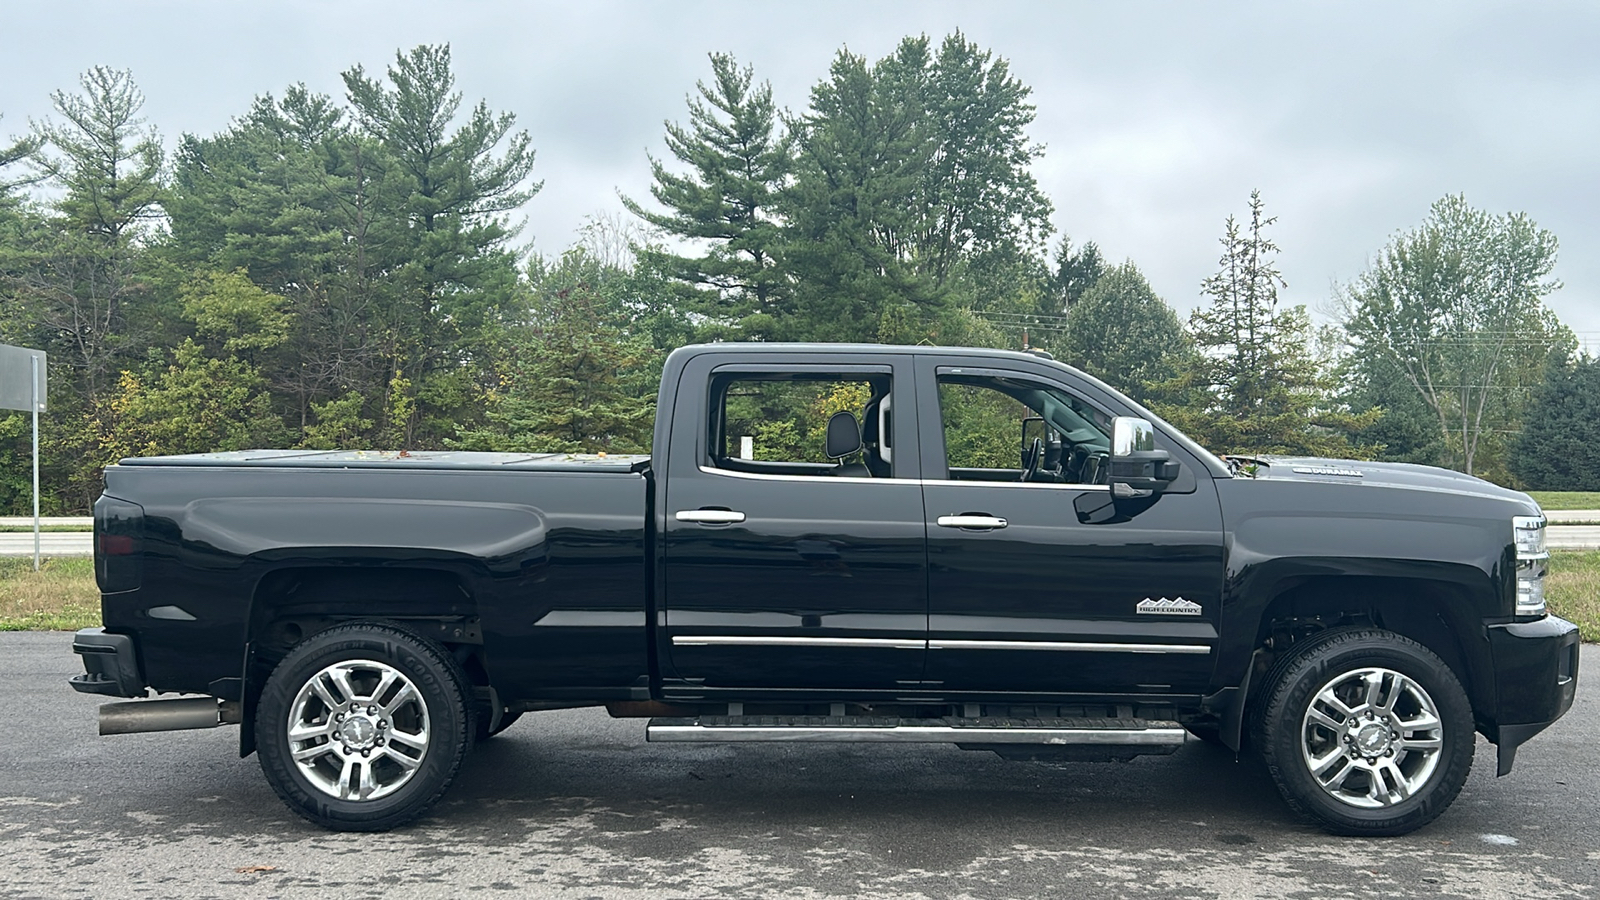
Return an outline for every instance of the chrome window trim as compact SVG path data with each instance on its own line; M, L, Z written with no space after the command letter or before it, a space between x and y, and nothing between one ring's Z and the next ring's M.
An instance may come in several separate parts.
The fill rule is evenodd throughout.
M698 470L704 474L745 479L783 481L804 483L855 484L886 484L917 485L921 482L916 479L892 478L863 478L832 476L821 476L756 473L722 469L701 465Z
M752 636L722 635L706 636L674 635L671 642L675 646L799 646L822 647L856 647L923 650L927 641L920 639L826 637L780 636Z
M929 640L929 649L1047 650L1056 651L1138 653L1161 654L1209 654L1212 648L1207 645L1053 641L966 640Z
M970 480L935 479L924 479L921 483L928 485L944 485L1009 488L1040 488L1056 490L1089 491L1087 492L1104 491L1109 492L1111 488L1107 485L1087 484L1059 484L1035 482L994 482Z
M1047 641L970 640L926 640L891 638L876 638L739 635L673 635L673 646L805 646L810 647L916 649L977 649L1164 654L1208 654L1212 652L1209 645Z
M1023 488L1038 488L1056 490L1070 490L1083 492L1110 491L1110 485L1002 482L938 479L878 478L850 478L835 476L821 476L757 473L723 469L700 464L699 471L703 474L746 479L798 482L802 483L859 484L945 485L980 487Z

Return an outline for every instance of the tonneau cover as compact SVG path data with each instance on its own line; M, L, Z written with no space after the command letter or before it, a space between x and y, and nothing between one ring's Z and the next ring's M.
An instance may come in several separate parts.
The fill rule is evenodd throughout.
M450 451L385 451L246 450L183 455L126 458L118 465L131 466L316 468L362 468L452 470L499 470L613 472L640 472L649 467L649 455L615 455L560 453L529 453Z

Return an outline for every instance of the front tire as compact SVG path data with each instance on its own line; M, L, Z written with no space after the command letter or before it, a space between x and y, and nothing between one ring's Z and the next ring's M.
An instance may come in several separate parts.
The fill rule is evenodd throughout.
M475 726L467 679L459 664L437 644L399 626L383 622L351 622L314 634L293 648L268 677L257 708L256 727L261 765L270 785L291 809L318 825L340 831L384 831L406 823L425 813L447 790L470 746Z
M1435 819L1455 800L1470 770L1476 742L1469 699L1452 670L1427 648L1396 633L1370 629L1335 629L1306 640L1275 668L1256 721L1255 743L1280 791L1293 811L1335 835L1388 836L1408 833Z

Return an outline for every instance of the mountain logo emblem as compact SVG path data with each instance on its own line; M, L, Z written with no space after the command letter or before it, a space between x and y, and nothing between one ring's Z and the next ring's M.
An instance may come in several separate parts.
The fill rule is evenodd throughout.
M1180 596L1175 599L1170 599L1163 597L1158 600L1148 597L1136 604L1136 613L1143 615L1200 616L1203 610L1201 605L1185 599Z

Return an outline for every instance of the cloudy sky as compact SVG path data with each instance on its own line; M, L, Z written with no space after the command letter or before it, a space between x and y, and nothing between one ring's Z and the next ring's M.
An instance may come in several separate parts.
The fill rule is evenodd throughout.
M1290 301L1327 310L1336 286L1356 276L1394 233L1418 225L1435 199L1456 192L1492 211L1523 210L1561 239L1560 290L1550 303L1593 351L1600 348L1600 51L1600 5L1589 3L961 3L819 2L793 3L417 2L58 2L7 2L0 38L0 139L48 113L50 90L75 87L77 74L95 63L130 68L149 99L145 112L166 138L220 130L256 96L301 81L323 92L342 93L338 73L356 63L381 71L398 48L448 41L463 92L515 115L532 135L545 188L526 208L526 235L546 254L565 248L586 216L618 213L617 193L647 196L647 151L662 156L662 120L684 118L684 96L708 71L707 52L730 51L772 84L780 103L798 111L839 47L881 58L906 34L941 36L957 28L1010 62L1038 106L1032 136L1047 148L1035 174L1055 205L1054 226L1078 240L1093 239L1113 259L1133 258L1164 297L1181 310L1198 303L1198 282L1214 268L1222 220L1243 211L1250 190L1260 188L1273 214Z

